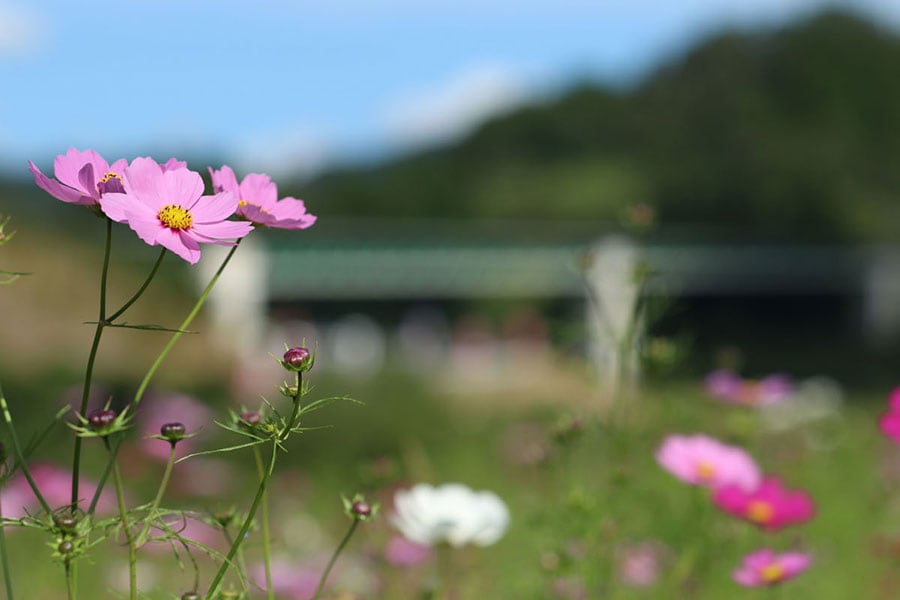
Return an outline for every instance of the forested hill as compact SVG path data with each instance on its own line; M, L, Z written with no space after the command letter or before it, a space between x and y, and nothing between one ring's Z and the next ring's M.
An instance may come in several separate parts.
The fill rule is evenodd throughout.
M588 85L577 87L551 102L526 107L489 121L461 142L369 168L337 170L293 191L323 214L421 217L425 216L614 219L632 203L645 202L656 208L663 223L710 224L748 235L808 239L887 239L900 233L900 35L856 16L830 12L776 31L727 33L714 37L652 74L641 84L625 92Z

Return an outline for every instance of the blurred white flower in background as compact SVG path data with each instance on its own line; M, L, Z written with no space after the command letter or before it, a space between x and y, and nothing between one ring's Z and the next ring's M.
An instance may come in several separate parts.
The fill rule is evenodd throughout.
M510 518L508 507L497 495L489 491L474 491L462 484L450 483L435 487L427 484L418 484L409 489L398 491L394 497L394 513L389 520L409 540L425 546L446 542L455 548L470 544L488 546L498 541L506 531Z
M808 425L817 424L840 416L844 395L842 388L838 383L828 377L813 377L799 383L794 392L779 402L761 407L761 413L766 430L776 432L782 432Z

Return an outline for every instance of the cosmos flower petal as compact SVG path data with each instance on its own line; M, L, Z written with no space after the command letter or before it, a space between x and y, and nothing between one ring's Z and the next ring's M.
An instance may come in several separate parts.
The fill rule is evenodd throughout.
M79 151L73 147L68 150L66 154L57 156L54 161L54 174L57 180L66 185L80 190L87 195L95 196L97 188L81 187L79 176L80 172L86 164L92 165L94 173L104 174L108 169L108 163L94 150Z
M218 170L214 170L210 167L208 167L213 186L214 192L217 193L224 191L230 191L239 201L240 197L240 186L232 169L229 166L225 165Z
M123 179L123 185L126 193L140 199L139 202L157 211L167 204L169 199L164 196L166 190L163 183L163 173L160 166L150 157L139 157L134 159L125 171Z
M273 183L268 175L252 173L245 176L240 185L240 199L259 206L268 210L277 202L277 186Z
M194 220L195 224L206 223L213 223L222 221L233 215L237 207L237 200L231 192L226 192L217 193L213 196L203 196L194 206L191 211L194 216Z
M191 229L200 235L210 239L210 241L215 240L232 239L241 238L249 234L253 229L253 224L245 221L222 221L214 223L196 223Z
M80 191L64 185L53 179L49 178L45 175L35 166L33 162L29 161L29 168L34 177L36 185L48 193L55 198L68 203L82 205L89 205L94 204L95 200L91 197L85 195Z

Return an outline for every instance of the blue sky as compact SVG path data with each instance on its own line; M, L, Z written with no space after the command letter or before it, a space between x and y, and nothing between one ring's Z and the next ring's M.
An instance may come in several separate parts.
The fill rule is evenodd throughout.
M70 147L95 148L108 158L137 156L220 157L242 171L267 171L277 175L310 172L337 161L380 156L459 135L489 114L558 91L581 79L625 84L708 33L725 26L751 27L777 24L792 16L820 9L828 3L821 0L335 0L317 3L282 0L229 1L223 0L130 0L126 2L0 0L0 171L24 174L28 158L49 170L54 156ZM858 7L892 23L900 23L900 4L894 0L859 0L829 3Z

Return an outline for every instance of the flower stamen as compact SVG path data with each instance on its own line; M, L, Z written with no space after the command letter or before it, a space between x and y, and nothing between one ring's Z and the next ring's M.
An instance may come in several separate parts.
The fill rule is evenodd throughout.
M758 500L753 500L748 505L746 514L748 519L753 522L761 525L769 522L772 518L774 514L774 510L772 506L769 502Z
M188 210L179 205L174 204L170 204L163 207L157 215L160 222L167 227L174 230L183 230L191 228L193 224L193 217Z
M762 568L760 572L760 576L764 582L769 584L776 583L785 578L786 573L784 567L778 563L773 563Z

